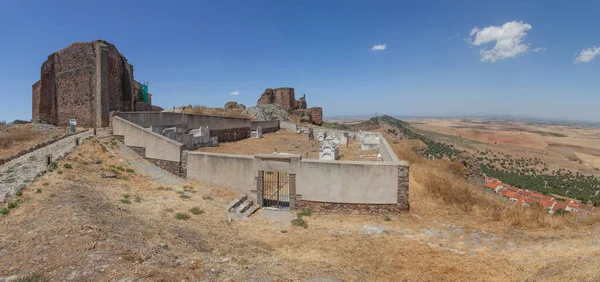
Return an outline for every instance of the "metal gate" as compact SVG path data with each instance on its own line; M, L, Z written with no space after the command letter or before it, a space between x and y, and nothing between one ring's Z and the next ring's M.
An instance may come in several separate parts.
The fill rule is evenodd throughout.
M289 209L290 205L290 177L289 173L285 172L263 171L263 196L263 207L271 207L279 209Z

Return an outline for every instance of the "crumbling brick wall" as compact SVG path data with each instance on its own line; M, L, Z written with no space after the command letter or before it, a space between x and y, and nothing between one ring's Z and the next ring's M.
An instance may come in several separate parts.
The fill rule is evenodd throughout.
M316 125L322 125L323 123L323 111L321 107L313 107L309 109L308 110L308 111L311 116L312 123Z
M284 87L280 88L277 88L273 90L273 91L275 98L275 103L279 104L283 109L290 111L294 109L296 105L295 95L294 92L294 88Z
M295 109L298 110L302 110L307 109L306 94L304 94L300 99L296 100L295 105Z
M40 97L32 100L32 119L54 124L67 126L69 118L76 118L79 125L88 127L99 126L109 126L109 111L133 111L134 100L133 89L133 68L119 52L114 45L102 40L74 43L50 55L47 60L42 64L39 88L33 87L32 92L32 97Z
M39 116L40 96L40 91L41 81L37 81L36 83L32 85L32 121L36 121L39 120Z
M275 103L275 99L273 89L267 87L257 102L257 105L262 105L271 104Z

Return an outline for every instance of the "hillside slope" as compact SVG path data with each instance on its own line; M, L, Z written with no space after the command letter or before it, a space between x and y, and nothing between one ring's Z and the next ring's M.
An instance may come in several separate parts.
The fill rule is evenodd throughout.
M411 158L411 213L383 216L316 214L305 217L309 228L292 227L289 214L261 211L248 220L228 222L224 204L236 196L228 190L199 183L171 184L168 179L156 179L146 164L122 151L115 141L106 140L92 141L81 146L58 164L58 169L39 178L18 197L19 205L0 218L0 277L15 275L23 277L37 273L47 280L101 281L134 280L261 280L352 280L463 281L470 280L493 281L556 280L597 281L600 252L599 231L591 226L568 224L569 228L558 227L570 221L560 218L556 225L530 227L513 223L507 218L493 218L491 201L467 208L433 192L439 183L424 181L430 176L451 178L455 174L442 174L450 165L409 155L413 140L399 140L393 145L397 152ZM188 220L176 220L176 213L188 214ZM115 172L118 178L101 178L106 174ZM204 212L193 215L189 210L196 207Z

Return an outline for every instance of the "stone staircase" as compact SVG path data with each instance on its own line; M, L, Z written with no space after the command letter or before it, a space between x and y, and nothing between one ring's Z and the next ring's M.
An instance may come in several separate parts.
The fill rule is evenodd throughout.
M247 218L257 211L261 207L254 203L246 194L242 194L242 195L230 202L227 206L227 210L229 213L228 221L230 221L234 218Z

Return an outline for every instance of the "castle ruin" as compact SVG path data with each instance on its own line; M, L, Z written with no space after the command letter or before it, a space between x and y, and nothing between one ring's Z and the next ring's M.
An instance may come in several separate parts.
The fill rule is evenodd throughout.
M294 116L301 118L305 118L301 121L319 125L323 125L322 108L320 107L307 108L306 93L298 100L295 99L295 92L294 88L288 87L282 87L273 89L269 88L266 89L258 100L256 105L277 104L282 108L286 110Z
M157 110L151 106L151 93L143 102L139 95L142 85L134 80L133 67L114 45L102 40L96 40L89 42L76 42L50 55L41 67L41 79L32 85L32 121L60 125L67 125L70 118L75 118L79 126L90 127L104 127L109 125L109 112L114 111L144 111Z

